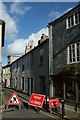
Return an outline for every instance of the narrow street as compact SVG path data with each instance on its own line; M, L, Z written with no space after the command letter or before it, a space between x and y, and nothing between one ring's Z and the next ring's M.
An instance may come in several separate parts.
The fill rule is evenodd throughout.
M39 109L41 110L38 112L35 111L37 110L33 107L28 108L30 107L28 107L28 102L30 98L30 97L23 93L16 91L15 91L12 89L5 88L3 92L2 101L2 107L3 105L2 112L2 120L5 120L7 118L37 118L35 119L39 118L43 119L41 118L49 118L55 120L59 119L63 120L65 119L69 120L71 119L76 120L74 119L79 120L80 116L80 113L78 112L73 111L68 109L65 109L65 116L64 118L60 118L62 117L58 115L53 113L54 114L52 114L48 112L43 109ZM6 110L6 106L7 102L10 98L11 96L14 92L16 92L21 102L21 108L19 111L18 107L10 107L10 108Z
M2 114L2 118L52 118L56 119L61 117L51 114L51 113L40 110L39 112L36 112L36 108L35 110L34 107L32 107L28 109L27 104L28 100L27 102L27 98L26 100L21 98L22 97L19 97L21 102L21 109L20 111L17 107L16 110L13 106L13 108L9 108L7 111L5 108L6 104L13 92L11 93L12 92L7 89L6 88L3 92L3 98L2 96L3 101L2 105L3 103L3 108L2 112L3 110Z

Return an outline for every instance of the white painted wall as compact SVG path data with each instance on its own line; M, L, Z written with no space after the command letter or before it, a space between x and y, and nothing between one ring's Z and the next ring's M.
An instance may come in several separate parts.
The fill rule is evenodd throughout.
M0 81L1 83L1 78L2 66L2 52L1 48L2 44L2 25L0 25Z

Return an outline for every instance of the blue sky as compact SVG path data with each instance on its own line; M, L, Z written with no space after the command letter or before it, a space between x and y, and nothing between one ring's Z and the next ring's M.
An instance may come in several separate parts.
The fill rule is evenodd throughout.
M57 19L58 17L62 15L70 9L77 5L77 3L75 2L23 2L25 3L21 2L4 2L2 3L1 1L0 10L2 13L2 17L0 12L0 18L4 20L5 20L6 24L5 37L5 44L2 50L3 56L3 60L2 58L3 65L6 65L7 63L7 59L6 59L8 55L23 55L24 53L25 47L30 40L33 40L33 43L36 47L38 40L39 40L42 33L44 33L48 35L48 32L47 27L48 23L52 21L53 20Z

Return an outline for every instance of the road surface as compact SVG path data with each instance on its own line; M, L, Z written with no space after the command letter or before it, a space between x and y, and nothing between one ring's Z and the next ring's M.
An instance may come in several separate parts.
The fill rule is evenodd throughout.
M33 108L35 107L32 107L28 109L27 105L27 101L22 99L23 98L20 98L21 102L21 110L17 109L13 108L15 107L11 108L7 109L9 110L5 110L5 106L4 109L3 107L2 118L52 118L53 119L54 118L54 120L57 120L55 118L58 118L60 117L55 115L48 113L50 112L45 112L41 110L37 113L35 109ZM3 92L3 105L4 107L11 96L13 94L7 89L6 88Z

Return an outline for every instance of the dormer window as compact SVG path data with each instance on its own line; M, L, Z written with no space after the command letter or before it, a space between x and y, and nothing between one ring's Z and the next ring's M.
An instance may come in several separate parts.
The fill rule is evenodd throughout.
M75 15L75 23L76 25L79 21L78 16L78 12L76 12Z
M78 10L78 11L67 17L66 22L66 28L68 29L80 23L80 10Z

